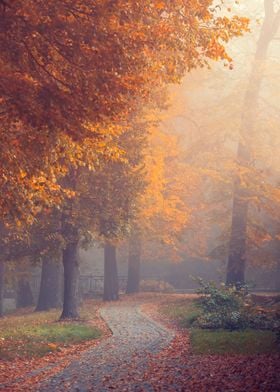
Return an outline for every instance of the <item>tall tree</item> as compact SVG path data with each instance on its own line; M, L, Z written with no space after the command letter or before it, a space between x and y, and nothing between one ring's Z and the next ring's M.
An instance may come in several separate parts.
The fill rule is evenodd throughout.
M79 219L77 210L78 198L73 200L69 200L67 204L64 205L64 209L61 218L61 233L64 239L64 245L62 253L62 259L64 271L64 284L63 307L60 319L79 318L78 305L79 307L79 282L80 274L78 252L80 239L79 230L80 225L78 223L77 219ZM67 181L72 190L76 192L77 190L79 178L77 169L72 168L67 179Z
M129 131L132 120L139 115L141 108L154 102L154 91L161 91L168 83L178 83L186 72L198 66L206 66L209 59L231 61L223 46L230 38L241 35L247 28L248 19L236 17L228 18L218 15L210 0L175 1L137 2L127 0L85 1L75 0L58 2L53 0L46 4L42 1L1 1L0 46L2 74L0 82L1 126L0 130L1 164L0 184L1 188L0 214L2 221L31 221L42 208L61 203L65 196L79 196L71 187L64 187L56 180L66 175L71 167L85 166L94 170L102 157L120 154L114 146L116 133ZM63 254L63 260L68 282L64 287L70 298L62 317L77 316L76 300L78 271L77 250L80 238L79 225L73 216L62 229L64 236L68 237Z
M123 239L128 235L131 220L135 212L135 201L139 194L143 188L143 181L141 165L140 163L148 131L144 120L136 123L132 123L130 130L119 136L119 147L122 152L122 159L104 163L96 172L92 173L84 172L81 182L85 191L81 192L80 209L87 209L84 215L88 221L88 226L91 230L94 237L104 244L104 300L112 300L117 298L115 282L118 280L116 264L116 250L111 250L118 246Z
M153 243L153 253L156 253L156 249L163 248L167 258L178 256L180 245L180 238L189 221L191 209L189 207L187 198L188 192L193 186L192 180L188 173L188 167L184 164L182 151L180 147L178 138L168 132L159 128L151 133L148 139L144 154L144 171L145 175L144 180L145 187L136 200L136 212L131 222L132 227L129 242L128 277L126 293L131 293L139 291L140 271L141 255L144 254L147 258L149 244Z
M265 0L264 3L265 16L257 45L257 48L247 91L244 103L244 110L240 132L240 139L238 147L237 159L240 166L245 169L252 166L252 159L250 151L250 139L257 107L259 93L263 76L264 65L269 45L278 29L280 22L280 10L274 12L274 1L270 0ZM250 195L246 187L242 186L242 182L240 178L236 178L233 200L232 221L226 280L227 284L244 284L245 280L246 252L246 243L249 203Z
M65 249L63 251L64 282L63 310L60 318L63 319L75 318L79 318L78 305L79 307L79 279L80 273L79 269L78 252L78 240L76 236L76 241L73 237L73 240L68 242Z

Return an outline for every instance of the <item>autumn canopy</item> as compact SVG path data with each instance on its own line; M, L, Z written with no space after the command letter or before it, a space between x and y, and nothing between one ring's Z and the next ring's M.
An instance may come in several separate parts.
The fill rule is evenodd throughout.
M116 1L97 0L83 1L5 1L0 1L1 15L1 155L1 212L2 220L19 219L36 211L41 203L58 202L60 190L55 180L67 171L69 164L94 166L99 155L115 153L113 139L120 130L127 129L145 106L156 104L155 95L168 83L178 82L187 71L195 67L205 65L209 59L230 59L223 46L231 37L241 34L247 23L245 19L235 17L229 18L217 16L212 1Z
M222 14L221 7L211 0L163 0L159 1L101 0L68 0L58 1L0 0L0 35L1 69L0 92L1 118L0 133L1 165L0 180L1 194L0 207L3 260L25 256L30 252L41 258L51 254L62 255L65 275L63 317L77 317L78 264L77 255L79 244L95 239L102 242L108 254L115 255L109 250L132 233L161 242L175 250L181 232L189 220L188 192L177 193L189 186L184 180L172 181L172 170L185 169L177 150L179 141L159 133L158 124L160 119L159 112L166 108L168 86L179 82L187 72L195 68L207 66L214 60L223 60L226 66L232 61L224 46L230 39L241 35L248 30L248 20L242 17ZM186 176L197 181L196 173ZM167 224L164 233L159 229Z

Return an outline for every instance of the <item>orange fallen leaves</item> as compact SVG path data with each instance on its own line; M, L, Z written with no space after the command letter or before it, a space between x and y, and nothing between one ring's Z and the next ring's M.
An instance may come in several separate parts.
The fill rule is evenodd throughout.
M19 356L12 361L6 360L0 360L0 390L10 391L35 390L40 383L48 378L61 371L73 361L77 359L86 351L97 345L111 334L106 325L97 312L96 316L94 319L94 324L98 329L102 331L102 338L87 341L79 344L69 345L50 343L48 344L49 352L44 356L40 358L36 357L29 358L25 358L22 352L23 356ZM0 351L1 349L1 344L8 344L8 339L0 340ZM98 309L101 305L97 305Z

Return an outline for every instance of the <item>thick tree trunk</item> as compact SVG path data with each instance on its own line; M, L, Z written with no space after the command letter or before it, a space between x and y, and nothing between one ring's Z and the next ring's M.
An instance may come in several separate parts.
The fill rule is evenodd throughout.
M279 292L280 292L280 262L278 262L277 267L276 273L275 276L275 290Z
M139 235L135 234L130 238L129 245L128 269L128 273L126 293L129 294L135 293L139 292L140 280L140 275L141 253L141 240Z
M33 295L30 285L29 281L26 277L22 277L18 280L17 287L17 308L22 308L26 307L33 306L34 302Z
M1 318L4 314L4 303L3 305L4 299L4 272L5 268L4 261L0 259L0 316Z
M44 311L48 310L52 308L56 308L61 306L61 299L62 295L61 290L61 262L51 260L47 258L43 258L42 267L40 289L39 296L37 306L35 311Z
M79 318L78 308L79 300L79 279L80 275L78 257L78 242L74 242L68 243L66 247L63 252L64 279L64 293L63 310L60 319L75 319Z
M278 241L278 248L279 250L277 263L276 267L275 276L275 287L276 291L280 291L280 241Z
M103 301L111 301L118 300L119 296L118 277L117 266L116 251L116 247L109 244L105 244L104 249L104 286Z
M250 138L252 138L252 132L254 121L256 117L257 105L259 93L263 76L264 63L269 45L278 28L279 24L280 12L274 13L272 0L264 0L265 13L265 17L258 42L250 79L244 102L244 110L242 119L237 157L238 164L246 169L252 165L251 161L250 146ZM248 198L249 194L241 185L241 182L238 178L235 183L233 198L232 223L226 279L226 284L244 284L245 280L246 256L246 236L249 206Z

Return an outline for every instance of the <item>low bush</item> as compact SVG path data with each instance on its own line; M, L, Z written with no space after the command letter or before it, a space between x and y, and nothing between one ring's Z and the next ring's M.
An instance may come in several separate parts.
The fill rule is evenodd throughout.
M227 286L223 284L219 286L213 282L205 282L201 279L197 279L200 286L198 290L200 297L197 301L197 305L200 309L201 313L195 321L194 325L200 328L211 329L218 329L237 330L249 328L263 330L272 330L276 331L280 328L280 323L276 313L267 312L265 309L255 306L249 293L247 287L243 287Z
M279 314L276 313L278 312L269 312L262 308L252 306L249 311L248 314L249 323L248 323L250 328L254 329L265 330L272 330L277 332L280 333L280 323Z
M248 322L252 324L249 328L232 330L213 327L213 319L212 322L212 328L206 328L199 326L199 322L204 319L204 312L202 307L198 305L197 299L183 298L175 298L172 302L162 305L161 310L162 314L171 320L176 322L179 327L189 329L189 333L192 352L195 354L217 354L221 355L236 354L253 354L277 353L280 349L279 332L273 328L259 328L256 323L258 319L255 312L259 311L258 307L251 308L250 299L250 295L246 295L244 302L245 310L249 307L248 314ZM267 324L268 315L265 319ZM269 307L268 312L272 311ZM261 321L262 326L265 322ZM220 325L219 321L216 325Z
M242 288L238 289L234 286L226 286L222 283L219 287L213 282L205 282L201 279L197 279L200 286L198 290L200 297L197 301L197 305L201 310L201 314L197 319L195 324L201 328L214 329L227 329L231 330L248 328L249 323L248 310L248 306L246 302L246 299L248 295L246 288Z

